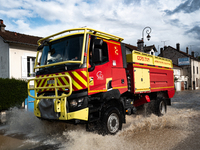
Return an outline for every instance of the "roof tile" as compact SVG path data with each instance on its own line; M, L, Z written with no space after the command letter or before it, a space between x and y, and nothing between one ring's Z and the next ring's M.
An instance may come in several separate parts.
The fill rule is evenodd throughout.
M5 42L17 43L26 44L30 45L37 46L37 42L40 38L41 40L41 37L34 36L22 34L21 33L13 32L6 30L4 31L6 32L0 32L0 36L5 40Z

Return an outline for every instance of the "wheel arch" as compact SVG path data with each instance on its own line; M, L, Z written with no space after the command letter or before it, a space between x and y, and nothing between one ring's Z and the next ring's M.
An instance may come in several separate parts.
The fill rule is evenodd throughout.
M156 100L158 97L158 99L162 98L165 102L167 105L171 105L171 100L168 95L168 91L161 91L159 92L153 92L149 94L150 99L152 100Z
M103 114L109 109L113 107L117 108L119 111L120 116L121 114L122 123L126 123L125 118L125 112L123 98L119 98L121 99L112 99L105 101L102 107L101 111L102 113L100 114Z

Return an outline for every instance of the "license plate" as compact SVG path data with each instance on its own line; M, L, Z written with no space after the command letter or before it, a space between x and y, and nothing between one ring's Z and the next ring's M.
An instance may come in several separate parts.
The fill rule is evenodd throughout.
M55 82L55 80L49 80L48 79L47 84L54 84Z

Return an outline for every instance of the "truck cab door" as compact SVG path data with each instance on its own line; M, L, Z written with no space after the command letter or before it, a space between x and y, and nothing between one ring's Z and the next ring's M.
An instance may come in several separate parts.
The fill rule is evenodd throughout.
M92 67L88 68L89 77L88 94L89 95L101 92L105 92L110 88L108 85L108 84L111 79L111 65L109 61L108 52L108 47L106 42L105 42L101 39L97 39L93 40L94 45L92 44L90 48L90 59L89 57L90 66Z

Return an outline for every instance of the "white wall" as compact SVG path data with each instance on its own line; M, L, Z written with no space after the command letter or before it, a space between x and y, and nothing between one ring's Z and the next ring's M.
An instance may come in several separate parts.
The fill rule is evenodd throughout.
M146 52L146 53L151 55L152 51L154 56L155 56L155 53L153 49L151 49L151 51Z
M181 91L181 82L175 82L175 85L176 91Z
M176 76L180 76L181 74L181 70L176 68L173 68L174 74Z
M3 40L0 36L0 78L9 78L9 45L3 41Z
M199 66L199 62L192 59L191 60L191 65L192 79L192 87L194 90L193 85L193 81L195 81L195 87L196 85L195 89L199 89L200 85L199 81L200 77L200 75L199 68L200 70ZM193 74L193 65L195 68L195 74ZM197 72L197 66L198 68L198 75ZM197 86L198 84L198 88Z
M22 72L27 70L27 66L25 61L23 65L22 66L23 57L26 58L28 57L26 56L35 57L36 57L36 52L37 54L36 47L30 47L23 45L14 45L10 46L10 79L11 77L18 78L23 78L27 79L27 76L26 76L22 75ZM24 74L26 75L26 73Z

